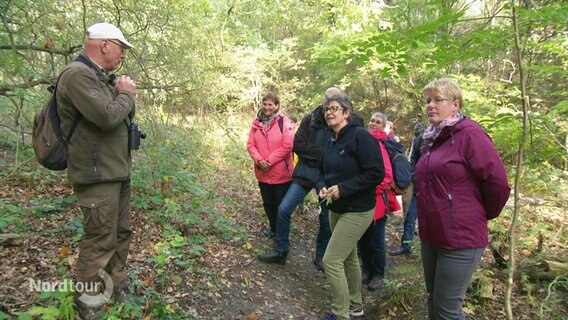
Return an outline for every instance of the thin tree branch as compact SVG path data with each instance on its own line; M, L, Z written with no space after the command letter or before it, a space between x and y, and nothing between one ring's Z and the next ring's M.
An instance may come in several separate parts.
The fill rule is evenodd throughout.
M37 79L31 80L25 83L19 84L0 84L0 95L5 96L11 96L13 91L19 89L29 89L41 84L51 84L53 83L55 78L40 78L42 79Z
M505 312L507 320L511 320L514 318L511 299L514 282L514 275L516 267L516 259L515 255L516 245L516 238L515 231L520 209L519 187L521 180L523 168L524 154L528 131L529 119L528 115L529 105L529 98L526 93L526 78L522 62L522 52L518 19L515 0L511 0L512 12L512 17L514 33L516 61L519 73L519 78L521 94L523 116L522 121L522 133L520 139L518 148L514 187L514 207L511 222L508 233L509 249L508 274L505 298Z
M559 147L563 149L568 153L568 146L564 145L564 143L563 142L559 140L546 123L543 123L543 126L545 129L550 135L552 139Z
M67 49L60 49L50 48L49 46L45 46L41 47L42 46L24 45L0 45L0 50L27 50L44 52L54 54L71 55L83 46L73 46Z

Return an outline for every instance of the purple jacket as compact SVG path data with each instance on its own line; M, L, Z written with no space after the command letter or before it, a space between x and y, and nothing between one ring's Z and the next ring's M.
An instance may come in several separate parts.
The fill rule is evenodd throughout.
M488 221L498 216L508 199L510 191L504 166L495 147L490 138L476 122L466 118L451 127L444 127L432 145L430 140L424 140L422 147L422 156L416 166L415 181L419 228L420 240L430 246L451 250L484 247L488 244Z

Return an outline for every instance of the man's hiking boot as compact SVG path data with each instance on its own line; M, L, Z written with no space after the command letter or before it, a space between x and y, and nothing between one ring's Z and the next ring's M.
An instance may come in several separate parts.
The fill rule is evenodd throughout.
M402 246L398 248L390 252L389 251L389 255L393 256L397 256L401 255L410 254L412 250L411 249L410 247L408 247Z
M79 314L80 319L85 320L98 320L101 318L101 314L102 310L100 306L96 307L92 307L88 306L80 301L76 300L75 301L75 309Z
M377 276L373 276L371 280L369 282L367 286L370 291L374 291L379 289L383 287L384 286L383 279L382 277Z
M128 286L125 286L114 291L113 293L115 300L121 303L125 303L127 302L133 304L135 301L134 297L130 292Z
M361 318L365 316L363 307L361 306L362 307L352 306L352 304L349 308L349 314L351 318Z
M273 263L283 265L285 265L287 259L288 251L282 251L273 249L262 253L257 256L260 261L266 263Z
M318 271L323 272L324 272L323 257L323 255L317 254L316 254L314 259L313 262L313 263Z

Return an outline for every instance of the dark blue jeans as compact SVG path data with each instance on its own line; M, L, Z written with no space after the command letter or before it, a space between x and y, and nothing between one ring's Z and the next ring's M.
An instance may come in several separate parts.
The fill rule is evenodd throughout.
M417 214L416 197L413 192L410 202L409 206L406 212L404 223L404 229L401 241L401 245L402 247L410 249L411 245L410 243L413 239L415 230L415 222L417 218Z
M386 264L385 232L385 226L387 219L386 215L377 221L373 221L367 229L359 241L359 250L361 255L362 265L362 271L371 277L374 276L384 277Z
M312 188L304 186L293 181L278 208L278 212L276 232L276 249L283 251L288 251L290 242L289 238L291 222L291 217L297 206L301 203ZM316 254L323 256L331 235L331 232L329 222L328 210L325 204L321 204L321 211L319 215L319 228L316 243Z

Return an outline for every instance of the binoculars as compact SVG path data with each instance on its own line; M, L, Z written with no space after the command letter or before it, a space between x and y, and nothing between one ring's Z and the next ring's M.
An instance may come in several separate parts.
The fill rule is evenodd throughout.
M141 139L145 139L146 137L146 133L140 130L139 129L138 124L134 122L131 122L130 126L128 128L128 146L129 150L139 150L140 146Z

